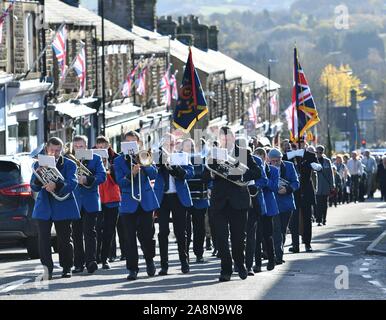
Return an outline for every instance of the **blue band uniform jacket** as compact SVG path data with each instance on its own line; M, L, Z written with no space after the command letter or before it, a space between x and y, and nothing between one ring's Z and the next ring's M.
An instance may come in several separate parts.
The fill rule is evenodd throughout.
M287 212L292 211L296 209L294 194L300 187L300 183L298 177L295 167L293 163L288 161L282 161L280 168L280 177L288 182L287 193L282 195L277 193L275 194L279 209L279 212Z
M49 220L55 221L72 220L80 219L80 213L79 208L75 199L73 191L76 189L78 183L76 174L77 168L74 162L66 158L60 157L57 163L57 168L64 178L64 183L58 184L57 187L57 192L60 197L70 193L70 195L65 201L58 201L48 192L42 188L42 185L38 179L32 173L30 184L33 191L38 193L34 208L32 215L33 219L50 221ZM39 165L35 163L33 168L37 169Z
M257 156L253 156L253 158L260 169L261 171L261 176L259 179L255 180L255 185L258 189L262 190L266 187L268 183L268 179L266 173L262 160ZM259 206L261 215L266 215L267 213L267 208L265 199L264 194L263 192L258 192L257 197L256 195L255 200Z

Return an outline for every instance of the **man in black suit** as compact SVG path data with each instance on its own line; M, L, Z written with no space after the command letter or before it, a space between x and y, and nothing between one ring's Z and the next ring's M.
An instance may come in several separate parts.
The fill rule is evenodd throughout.
M383 155L381 163L378 165L377 174L377 181L379 184L379 185L381 192L381 199L384 201L386 201L386 155Z
M230 281L232 272L232 257L237 268L241 279L247 279L247 271L245 265L245 257L244 253L245 247L246 232L247 212L251 205L251 200L249 190L247 186L239 186L229 180L240 180L245 182L261 178L261 172L254 160L248 149L239 147L235 143L235 136L229 127L222 127L220 130L220 147L228 149L228 154L235 158L243 165L249 167L234 173L233 170L227 180L217 175L214 176L212 192L211 193L211 209L213 212L216 231L216 239L218 251L221 259L221 273L219 279L221 281ZM232 256L229 250L229 229L231 234Z

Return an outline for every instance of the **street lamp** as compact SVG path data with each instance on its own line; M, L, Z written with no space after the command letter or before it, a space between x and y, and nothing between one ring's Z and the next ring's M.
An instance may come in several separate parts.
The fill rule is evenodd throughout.
M267 133L269 139L270 139L271 131L271 107L270 103L271 97L271 91L270 87L271 81L271 63L276 63L279 61L276 59L269 59L268 62L268 75L267 94L267 99L268 115L268 119L269 125Z

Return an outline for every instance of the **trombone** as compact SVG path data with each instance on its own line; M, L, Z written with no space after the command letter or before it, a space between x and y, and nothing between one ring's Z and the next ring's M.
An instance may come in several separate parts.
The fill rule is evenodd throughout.
M138 154L134 156L131 154L129 154L130 159L131 179L131 194L133 199L139 202L141 202L142 198L141 175L140 171L139 173L138 171L138 196L135 195L134 184L134 178L133 169L135 164L139 164L141 166L148 166L152 165L153 161L153 157L151 151L141 150Z

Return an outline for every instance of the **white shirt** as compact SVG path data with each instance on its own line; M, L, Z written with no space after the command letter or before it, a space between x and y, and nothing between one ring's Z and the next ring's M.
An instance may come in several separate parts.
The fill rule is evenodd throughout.
M377 166L376 161L374 157L370 156L369 158L365 157L362 159L362 163L365 167L366 172L371 173L375 173L377 170Z
M351 176L352 175L362 175L363 173L363 169L361 161L357 160L353 160L352 158L348 160L347 164L347 168Z
M175 178L171 175L169 173L169 188L165 193L167 194L176 193L176 191Z

